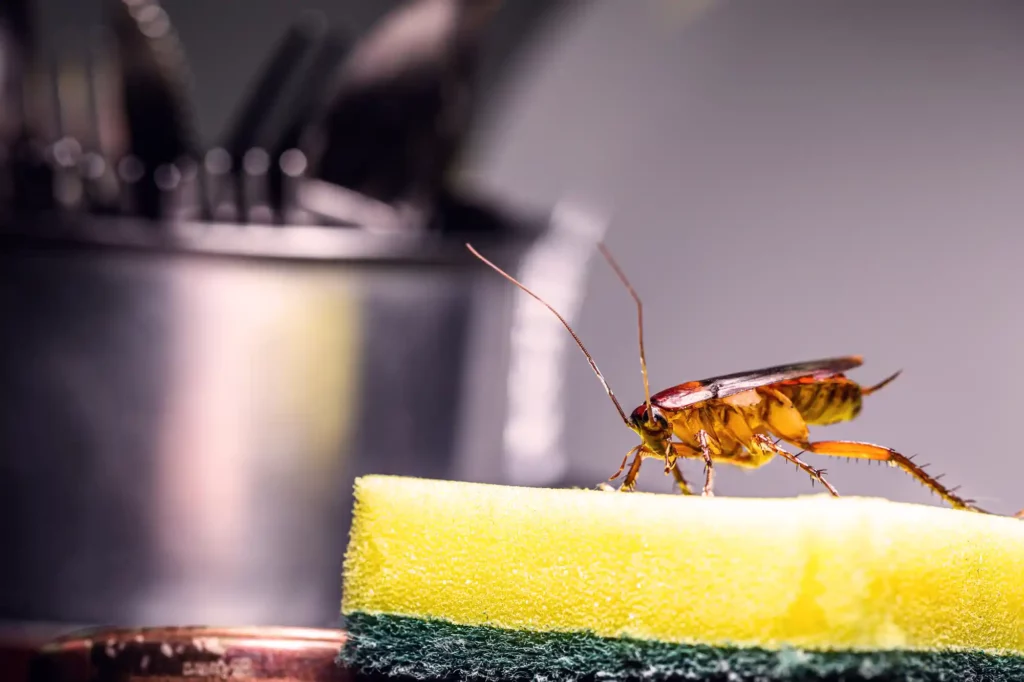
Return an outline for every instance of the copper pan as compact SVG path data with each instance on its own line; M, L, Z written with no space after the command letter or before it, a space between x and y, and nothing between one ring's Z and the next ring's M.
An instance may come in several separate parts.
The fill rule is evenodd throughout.
M55 639L41 647L32 663L29 676L29 682L191 682L214 680L294 682L335 682L352 679L352 675L334 662L345 640L345 631L332 629L263 627L196 627L98 628L80 631Z

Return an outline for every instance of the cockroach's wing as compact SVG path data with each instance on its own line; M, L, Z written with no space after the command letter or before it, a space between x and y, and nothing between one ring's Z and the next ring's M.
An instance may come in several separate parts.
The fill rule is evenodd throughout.
M691 381L662 391L651 396L651 402L658 407L667 410L678 410L710 399L727 397L747 390L783 381L805 378L822 379L840 374L861 365L863 359L859 356L846 356L784 365L714 377L698 381Z

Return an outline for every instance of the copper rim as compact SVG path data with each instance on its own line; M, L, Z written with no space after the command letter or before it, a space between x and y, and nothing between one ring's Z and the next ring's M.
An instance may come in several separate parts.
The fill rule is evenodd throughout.
M178 627L123 628L92 628L60 637L44 645L34 661L30 677L31 682L76 682L155 677L163 681L201 678L237 680L287 680L291 682L331 682L350 679L348 673L335 662L345 639L343 630L289 627L227 627L183 626Z

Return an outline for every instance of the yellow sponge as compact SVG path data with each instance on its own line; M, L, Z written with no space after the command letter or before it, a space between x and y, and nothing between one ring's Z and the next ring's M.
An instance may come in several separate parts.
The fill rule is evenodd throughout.
M625 638L684 644L768 649L791 647L811 651L968 651L1024 655L1024 523L1014 519L875 499L814 496L785 499L704 498L657 494L525 488L371 475L355 482L356 507L344 575L343 614L403 616L458 625L538 632L582 632L602 638Z

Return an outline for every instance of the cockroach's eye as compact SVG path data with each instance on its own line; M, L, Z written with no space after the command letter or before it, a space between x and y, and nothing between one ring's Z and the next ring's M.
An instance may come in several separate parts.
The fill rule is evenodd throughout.
M668 428L668 422L659 410L653 410L653 424L656 425L659 430L664 430ZM641 414L641 423L646 426L652 423L651 417L651 413L646 410Z

